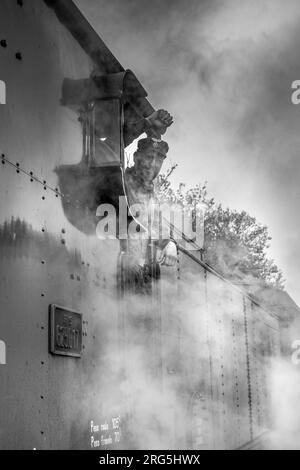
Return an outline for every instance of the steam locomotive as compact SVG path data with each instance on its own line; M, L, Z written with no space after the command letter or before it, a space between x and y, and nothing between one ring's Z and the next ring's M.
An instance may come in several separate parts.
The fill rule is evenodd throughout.
M119 278L122 270L119 239L98 240L95 229L97 222L96 208L103 202L118 206L119 196L124 195L123 172L125 167L124 150L132 132L131 123L154 112L146 92L133 73L123 68L71 0L2 0L0 6L0 78L6 85L6 104L0 106L0 251L1 261L0 306L0 449L132 449L140 448L205 449L232 449L257 446L271 425L269 375L272 358L279 353L279 323L275 314L266 310L244 291L221 276L201 260L200 253L186 241L178 246L178 259L175 269L162 267L160 279L153 284L150 296L120 288Z

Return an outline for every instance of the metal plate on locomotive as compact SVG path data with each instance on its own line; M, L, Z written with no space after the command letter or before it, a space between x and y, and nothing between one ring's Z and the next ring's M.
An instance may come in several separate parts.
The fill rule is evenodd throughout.
M82 314L78 312L52 304L50 307L49 342L49 348L51 353L55 355L60 355L80 358L82 350Z

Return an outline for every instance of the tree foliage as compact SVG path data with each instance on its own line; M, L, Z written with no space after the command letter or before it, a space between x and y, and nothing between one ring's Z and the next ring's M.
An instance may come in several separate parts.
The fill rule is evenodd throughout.
M240 212L226 208L215 202L214 198L209 197L207 191L207 184L199 184L188 190L182 183L176 191L172 186L169 177L177 165L174 165L168 173L160 175L157 180L156 193L160 202L180 204L187 210L204 205L204 237L203 260L227 278L243 284L263 283L283 289L284 285L283 274L272 259L267 256L271 238L266 225L262 225L245 211Z

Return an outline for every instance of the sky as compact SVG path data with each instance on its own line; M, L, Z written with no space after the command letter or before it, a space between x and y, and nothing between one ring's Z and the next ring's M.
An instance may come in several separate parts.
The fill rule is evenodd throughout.
M300 78L300 0L75 0L77 5L122 65L134 72L147 91L149 100L154 107L167 109L174 116L174 123L165 136L170 147L166 169L171 162L179 165L171 177L174 185L184 182L189 186L207 181L209 195L232 209L245 210L268 226L272 239L269 254L283 271L287 290L300 306L300 242L300 106L291 103L292 82Z

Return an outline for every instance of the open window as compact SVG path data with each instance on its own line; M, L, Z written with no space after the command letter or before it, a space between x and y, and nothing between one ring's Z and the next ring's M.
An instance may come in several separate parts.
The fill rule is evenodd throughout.
M90 167L96 167L119 166L123 161L122 117L122 105L119 99L104 99L95 101L88 106L86 111L83 125L84 153L87 157L88 161Z
M119 164L122 162L123 156L122 149L121 104L119 99L112 99L110 100L100 100L96 102L93 108L92 119L92 135L93 139L92 158L92 162L97 166L107 166Z

